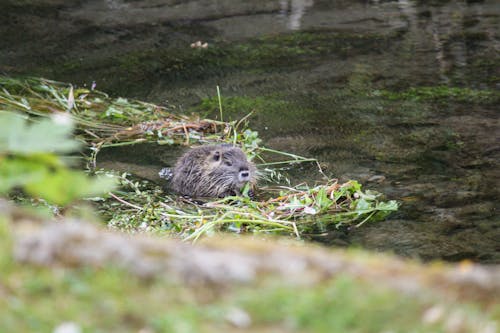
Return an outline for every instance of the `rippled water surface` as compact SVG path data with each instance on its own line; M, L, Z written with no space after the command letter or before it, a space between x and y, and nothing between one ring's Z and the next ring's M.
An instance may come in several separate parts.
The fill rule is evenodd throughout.
M80 84L96 81L99 88L117 95L176 105L179 110L213 115L215 89L218 84L225 99L227 117L236 119L253 110L250 126L259 131L267 146L317 158L331 177L359 179L366 187L376 189L403 203L401 210L387 221L348 231L332 231L314 238L324 243L336 245L353 245L427 259L440 258L453 261L467 258L486 263L500 263L499 172L500 168L499 79L500 75L499 6L497 1L334 1L302 0L260 1L209 1L103 0L83 1L44 0L35 2L5 2L0 8L6 15L0 27L0 70L9 74L39 75ZM290 171L292 179L298 182L320 179L311 165ZM157 164L154 156L124 154L120 160ZM209 44L206 49L189 47L196 41Z

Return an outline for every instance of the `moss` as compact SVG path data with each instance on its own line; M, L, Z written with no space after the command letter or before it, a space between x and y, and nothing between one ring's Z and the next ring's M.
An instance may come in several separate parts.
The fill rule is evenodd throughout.
M193 49L187 44L183 47L176 46L169 48L134 51L122 55L99 60L94 60L90 63L80 63L73 61L59 63L55 70L63 75L69 71L83 71L88 70L99 71L101 77L110 71L117 72L129 72L129 80L144 80L154 76L161 76L163 81L175 80L178 85L180 80L190 80L203 79L235 70L277 71L287 69L291 66L305 66L313 59L326 54L336 54L341 57L372 52L376 50L382 50L392 41L392 36L349 34L341 34L329 31L312 31L308 32L297 32L286 35L264 37L252 39L239 43L232 43L221 41L209 41L208 49Z
M414 87L402 92L387 91L387 90L374 91L373 95L378 96L382 96L391 100L409 100L420 101L443 102L448 102L448 101L464 103L489 104L497 104L500 100L500 94L498 91L490 90L480 90L468 88L441 86L431 86L429 87Z
M361 283L356 283L350 277L344 276L321 287L312 289L300 288L294 292L289 289L277 286L263 299L259 300L251 297L243 303L259 321L271 323L285 321L287 325L298 331L306 330L312 332L376 332L391 331L395 332L424 331L418 319L418 314L422 312L422 305L408 297L399 297L394 293L381 288L376 290L368 291L368 286ZM393 313L401 313L396 318Z
M494 89L496 87L500 84L500 78L498 69L500 68L500 58L497 56L492 56L489 58L476 58L472 60L468 67L466 74L468 78L471 78L477 82L480 82L489 86ZM457 81L461 80L457 77Z
M221 100L223 112L223 116L229 118L226 120L235 120L240 119L251 112L259 113L264 111L269 113L280 112L280 110L285 110L291 106L290 103L275 97L268 97L260 96L256 97L242 96L234 96L232 97L222 97ZM217 96L202 99L201 103L196 107L196 111L203 113L207 116L215 116L219 114L219 101Z
M460 314L460 331L477 331L477 328L492 324L500 312L497 304L483 310L473 303L448 303L438 296L421 294L417 295L403 294L378 286L362 282L347 274L331 279L319 284L299 286L272 277L260 282L258 286L244 285L223 290L215 290L207 286L196 288L181 287L169 281L168 277L147 281L141 280L115 267L87 268L39 268L18 263L12 258L12 239L9 224L0 216L0 268L3 277L0 283L0 332L51 332L63 322L73 322L82 327L84 332L135 332L146 329L156 332L249 332L272 330L278 332L444 332L447 323L453 315ZM251 321L247 326L236 328L229 323L234 308L247 313ZM422 319L431 307L442 307L442 315L431 322Z

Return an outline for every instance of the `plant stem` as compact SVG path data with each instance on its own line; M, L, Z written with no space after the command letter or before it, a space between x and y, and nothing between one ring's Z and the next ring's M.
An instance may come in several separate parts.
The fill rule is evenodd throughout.
M220 121L223 122L223 116L222 105L220 91L218 84L217 86L217 91L219 107L220 115Z

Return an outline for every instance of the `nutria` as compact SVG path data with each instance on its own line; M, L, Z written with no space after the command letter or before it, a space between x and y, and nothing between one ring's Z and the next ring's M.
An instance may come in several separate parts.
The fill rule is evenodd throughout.
M256 169L253 163L248 160L245 154L240 148L227 144L210 145L193 148L182 156L177 162L173 171L172 186L175 191L183 195L194 197L223 197L233 195L240 195L242 189L246 183L254 184L256 180Z

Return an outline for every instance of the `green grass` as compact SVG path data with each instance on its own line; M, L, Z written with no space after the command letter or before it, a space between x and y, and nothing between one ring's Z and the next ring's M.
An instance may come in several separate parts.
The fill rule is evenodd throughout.
M363 283L355 282L350 276L343 276L322 286L310 289L306 288L299 288L294 291L289 288L277 286L267 294L264 299L258 300L250 295L244 295L249 298L242 303L261 321L269 323L282 322L291 327L296 331L325 332L381 332L392 329L394 332L425 331L419 328L418 316L422 311L422 304L408 297L400 297L396 294L382 288L368 291L369 286Z

